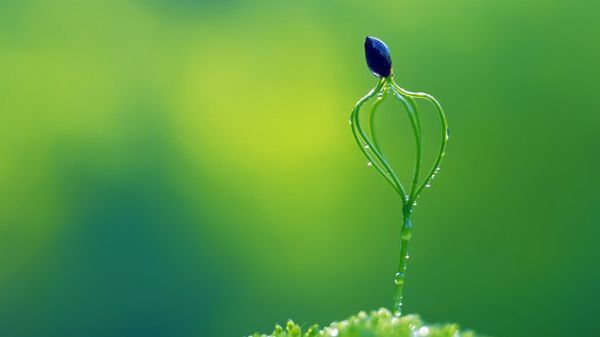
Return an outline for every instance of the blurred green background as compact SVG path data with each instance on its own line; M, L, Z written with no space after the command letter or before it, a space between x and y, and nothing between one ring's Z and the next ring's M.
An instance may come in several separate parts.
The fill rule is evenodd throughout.
M430 92L444 104L452 130L448 152L440 173L417 206L405 300L407 311L421 314L428 322L453 322L495 336L592 336L599 307L600 210L598 203L600 51L598 17L600 5L593 1L316 1L196 1L192 0L76 1L0 1L0 336L241 336L291 318L302 324L327 323L360 311L390 305L399 245L400 206L391 188L366 164L352 137L347 121L352 105L377 82L364 65L364 35L375 35L390 45L397 81L408 89ZM410 136L394 130L400 105L389 105L383 132L402 151L411 147Z

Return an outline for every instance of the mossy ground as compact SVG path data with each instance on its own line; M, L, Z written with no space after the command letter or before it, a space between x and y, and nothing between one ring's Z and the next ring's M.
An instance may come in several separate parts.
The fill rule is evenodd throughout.
M468 331L461 331L456 324L432 325L425 325L419 317L415 315L411 315L396 317L388 309L382 309L369 313L361 312L342 321L338 322L334 322L321 330L317 325L310 327L303 332L301 327L292 321L288 321L285 328L277 325L274 331L269 335L256 333L249 337L476 337L475 333Z

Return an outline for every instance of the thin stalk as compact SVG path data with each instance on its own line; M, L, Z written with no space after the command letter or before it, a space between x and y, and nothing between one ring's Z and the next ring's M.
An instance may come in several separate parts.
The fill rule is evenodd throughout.
M361 137L358 133L357 128L355 121L355 117L356 111L360 109L364 103L365 103L380 90L383 84L382 82L379 82L377 86L371 90L368 94L359 100L353 109L350 116L349 123L350 123L354 138L359 146L359 148L371 163L378 169L377 171L382 174L385 178L389 180L389 176L378 164L378 163L372 156L364 147L364 142ZM394 181L389 182L393 185L395 185Z
M392 86L391 89L395 97L399 99L404 105L407 110L415 139L416 149L416 158L409 198L408 202L412 205L418 195L416 194L419 180L420 169L422 161L422 132L420 120L415 104L410 97L406 97L400 93Z
M404 207L403 216L403 224L401 230L401 246L398 270L394 278L395 285L394 304L394 313L399 316L402 314L403 295L407 266L409 257L408 246L412 233L412 224L410 216L412 209L411 203L406 205L410 207Z
M402 314L403 296L406 273L409 256L408 247L412 234L412 228L411 215L415 200L417 196L417 192L421 162L422 162L422 129L416 106L410 97L406 97L402 94L396 91L392 85L391 89L394 96L402 102L408 113L415 139L416 151L416 159L409 199L403 208L403 221L401 229L401 245L398 270L394 278L395 287L394 302L394 310L397 316Z
M387 173L384 168L381 167L376 158L375 158L369 153L367 149L364 149L364 141L361 141L360 135L358 135L358 132L353 125L352 130L355 139L358 145L361 149L361 151L367 158L371 164L382 177L393 187L396 193L400 194L401 192L398 187L394 181Z
M379 158L375 158L370 154L375 152L369 152L363 145L368 144L370 148L373 146L364 134L360 128L360 123L358 119L358 112L362 106L366 102L377 93L379 93L381 89L386 83L385 79L382 79L368 94L359 100L352 111L350 118L350 123L354 137L361 151L380 174L389 182L397 193L401 195L404 203L404 192L401 185L398 185L397 180L393 179L389 172L389 167L385 168L385 169L381 167Z
M369 128L371 135L372 139L376 149L383 155L385 155L384 154L377 140L375 129L374 119L375 113L380 104L387 98L387 90L384 88L383 92L378 95L377 100L373 104L370 111L369 112Z
M438 113L438 116L440 120L441 128L441 141L439 150L437 156L431 169L426 177L416 190L416 195L418 196L425 186L430 182L431 178L439 168L440 163L445 154L448 137L448 124L443 110L439 102L432 96L426 93L409 91L402 88L392 81L393 87L400 93L412 97L426 100L432 104Z
M442 158L445 154L445 150L448 137L448 128L446 118L439 102L431 95L424 93L407 91L396 84L391 76L381 79L375 88L374 88L355 105L350 117L350 122L352 126L352 131L361 151L376 169L392 186L402 199L402 217L400 259L398 269L394 279L395 283L394 308L396 314L401 315L402 311L403 295L406 271L409 257L408 248L412 233L411 215L414 207L415 200L437 171ZM388 89L404 105L408 113L415 139L416 151L416 160L410 190L408 196L401 182L383 155L382 150L376 136L374 121L374 115L382 101L387 97ZM434 105L441 122L442 139L439 151L432 167L423 181L419 185L419 179L422 162L422 131L420 118L414 98L426 100ZM378 97L369 110L368 117L370 138L361 128L360 108L377 93Z
M385 159L375 147L373 143L365 133L361 127L360 118L360 108L364 102L359 101L360 107L358 102L352 114L353 118L352 123L356 124L356 128L363 139L377 159L385 169L389 176L394 182L393 186L397 187L396 191L402 196L402 205L404 206L406 202L406 194L405 190L397 176L389 164ZM376 90L380 90L385 85L389 83L389 78L383 78L380 82L376 89ZM373 92L371 92L370 95L364 96L369 98L373 96ZM361 147L364 151L364 144L360 144ZM366 157L371 158L370 155Z

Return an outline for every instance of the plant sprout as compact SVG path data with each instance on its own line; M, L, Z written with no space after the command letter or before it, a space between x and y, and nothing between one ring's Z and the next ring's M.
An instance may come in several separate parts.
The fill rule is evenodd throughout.
M401 198L403 219L401 233L402 242L399 269L394 279L396 285L393 311L384 308L368 313L362 311L341 321L332 323L321 329L316 325L302 327L289 319L285 327L277 325L271 334L253 334L248 337L476 337L472 331L461 331L456 324L438 324L428 325L423 322L418 315L401 315L402 299L408 253L408 243L411 237L412 228L411 217L416 200L425 187L429 187L430 181L439 170L439 165L445 154L448 131L445 115L440 105L434 97L425 93L408 91L397 85L394 81L389 50L381 40L367 36L365 43L366 58L369 69L380 79L376 86L367 95L360 99L352 111L350 119L353 134L361 150L368 160L368 165L375 168L390 184ZM385 157L376 136L374 125L374 117L378 107L388 96L393 96L401 102L407 111L414 135L416 147L416 158L413 176L407 191ZM422 155L422 143L421 126L416 104L416 99L423 99L433 104L441 121L441 144L432 168L420 179ZM366 133L361 125L361 109L372 97L377 97L367 112L368 128Z
M401 246L400 259L398 270L394 277L395 289L393 310L398 317L402 313L403 291L408 258L408 246L412 233L412 226L411 217L417 199L425 187L429 187L431 179L438 173L441 160L445 155L445 151L448 138L448 129L446 117L440 104L433 96L422 92L412 92L404 89L395 82L393 72L391 59L387 45L382 41L373 37L367 37L365 41L365 52L367 64L372 73L380 79L376 86L365 96L358 101L352 111L349 121L355 138L361 151L368 160L368 166L373 167L393 188L396 193L400 196L402 208ZM407 112L413 132L416 149L416 158L410 187L406 189L384 155L381 146L377 139L374 121L377 109L390 95L401 102ZM441 125L440 132L441 144L432 166L421 179L423 149L421 124L416 102L417 99L422 99L432 104L437 112ZM368 127L366 132L361 123L361 108L374 97L375 100L367 112Z

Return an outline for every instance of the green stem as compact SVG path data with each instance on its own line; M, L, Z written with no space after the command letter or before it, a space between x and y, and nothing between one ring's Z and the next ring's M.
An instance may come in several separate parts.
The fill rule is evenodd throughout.
M378 107L387 97L387 89L386 91L384 87L383 93L382 91L378 96L377 99L373 104L369 113L369 128L373 142L374 145L377 151L379 151L383 156L384 154L377 140L375 129L374 117Z
M350 122L353 135L361 151L375 168L377 172L381 174L392 186L397 193L402 193L398 185L381 165L377 159L373 157L371 152L365 149L364 145L370 143L365 139L363 138L364 132L359 132L360 128L360 124L357 120L357 113L365 102L366 103L371 97L380 92L381 88L387 83L382 79L369 93L360 100L357 103L352 111L350 118Z
M439 169L439 165L443 157L444 157L448 138L448 124L443 110L439 102L432 96L426 93L420 92L413 92L403 89L393 81L392 82L393 87L400 93L412 97L426 100L432 104L437 111L441 126L441 141L439 150L437 156L431 169L426 177L419 186L416 191L415 195L418 196L423 189L430 181L432 177Z
M392 86L391 89L395 97L399 99L404 105L407 110L415 139L416 149L416 158L409 198L409 202L412 206L417 196L417 190L419 179L420 169L422 161L422 132L421 125L417 109L415 104L411 97L403 95Z
M382 88L389 84L389 78L383 78L371 92L357 103L351 115L351 123L353 127L353 133L363 153L369 159L371 164L386 178L395 189L398 194L402 196L402 205L404 206L406 202L405 198L406 193L400 181L389 164L377 149L373 143L363 130L361 126L360 117L360 107L377 92L380 92ZM364 144L367 144L370 150L369 152L364 148ZM370 153L374 153L375 157L371 156ZM383 171L381 167L382 165L385 171Z
M405 281L407 266L409 257L408 248L408 244L412 235L412 224L410 216L412 211L412 204L407 204L403 209L403 224L401 230L401 247L398 271L394 278L395 285L394 304L394 310L396 315L402 315L403 293Z
M356 127L365 143L367 144L370 150L385 169L385 170L390 177L398 188L402 195L405 195L404 189L398 177L389 164L371 140L366 134L363 130L361 126L360 115L360 109L357 109L354 116L354 120Z
M401 229L401 240L400 259L397 273L394 278L395 282L394 308L396 315L401 315L402 311L404 284L409 255L408 246L412 233L411 215L414 207L414 202L439 168L440 163L445 154L445 150L448 137L448 128L446 118L439 102L431 95L424 93L407 91L396 84L392 76L386 78L382 78L374 89L373 89L357 103L351 113L350 122L352 126L352 131L361 151L367 158L372 166L393 186L395 190L402 198L402 209L403 221ZM378 107L385 98L389 89L393 95L401 101L407 110L415 139L416 151L416 159L410 192L408 196L396 174L383 156L382 151L376 138L374 123L374 115ZM422 160L422 129L417 107L413 98L423 99L433 104L438 113L440 119L442 136L441 145L433 166L424 180L419 185L419 178ZM370 137L362 130L360 118L360 108L377 93L378 98L369 111L369 125Z

